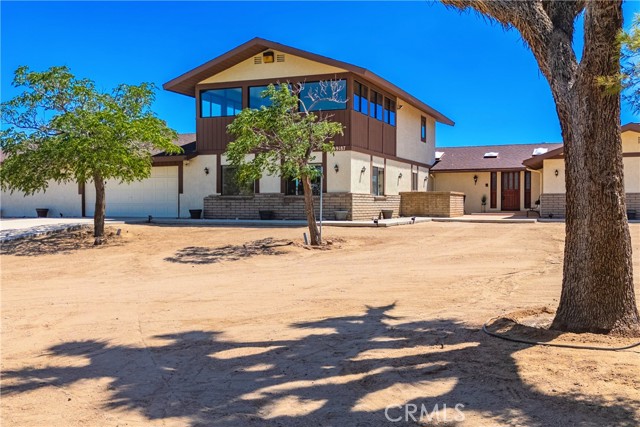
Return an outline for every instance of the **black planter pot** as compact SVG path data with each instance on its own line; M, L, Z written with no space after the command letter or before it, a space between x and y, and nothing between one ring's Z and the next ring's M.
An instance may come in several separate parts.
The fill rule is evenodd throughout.
M190 214L190 218L193 219L200 219L202 215L202 209L191 209L189 210Z
M49 209L41 208L36 208L37 217L42 218L44 218L48 216L48 213Z
M259 210L259 216L261 220L272 220L275 218L275 214L274 211L268 210Z

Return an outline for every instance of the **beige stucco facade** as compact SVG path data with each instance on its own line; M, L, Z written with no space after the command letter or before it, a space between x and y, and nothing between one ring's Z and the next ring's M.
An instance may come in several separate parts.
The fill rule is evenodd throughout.
M433 164L435 157L435 140L436 136L435 131L436 123L434 119L399 98L398 105L403 106L397 112L397 156L404 159L409 159L426 164ZM427 127L426 142L421 141L421 117L427 118Z
M293 55L280 52L274 50L275 56L284 55L284 62L262 63L258 64L254 63L254 56L206 79L200 82L200 84L216 83L237 81L267 79L285 79L291 77L312 75L333 74L345 72L346 70L329 65L320 63ZM255 56L262 58L261 54Z

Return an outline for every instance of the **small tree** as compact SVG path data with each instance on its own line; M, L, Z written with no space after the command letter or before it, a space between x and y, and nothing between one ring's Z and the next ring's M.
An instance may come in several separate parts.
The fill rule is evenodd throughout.
M53 67L43 72L33 72L23 66L16 70L12 86L25 88L21 94L1 105L2 122L9 127L0 132L0 146L6 157L0 169L0 184L3 189L18 190L30 195L38 191L46 191L50 181L84 183L93 180L96 191L94 222L95 245L103 242L105 210L105 180L118 179L126 183L149 177L152 165L151 150L155 149L173 153L181 152L181 148L173 144L178 134L153 114L150 108L154 98L155 85L146 83L136 86L120 85L109 93L99 92L92 80L76 78L67 67Z
M272 104L267 107L263 106L259 109L244 109L228 127L228 132L236 138L228 145L226 154L232 166L238 169L237 179L246 182L252 182L266 173L272 175L278 175L285 179L300 179L303 185L305 212L309 229L311 246L321 244L315 216L311 181L321 173L310 163L314 160L312 153L319 151L330 153L334 151L334 145L330 138L343 133L342 124L328 120L330 116L326 114L316 114L312 112L319 102L327 101L343 103L347 101L339 98L343 83L336 81L320 82L317 89L306 91L302 83L293 88L286 84L282 84L277 88L271 84L262 94L262 98L270 98ZM251 160L246 159L246 154L255 154ZM303 93L305 99L299 99L298 95Z

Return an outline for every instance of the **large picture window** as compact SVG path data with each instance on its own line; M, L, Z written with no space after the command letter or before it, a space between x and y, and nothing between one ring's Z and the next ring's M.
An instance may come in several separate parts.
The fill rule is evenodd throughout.
M237 168L230 166L221 166L222 170L222 178L221 183L222 191L222 195L227 196L246 196L254 194L254 183L239 183L236 176L237 172Z
M384 195L384 168L376 167L372 167L372 177L371 194L378 196Z
M285 184L285 195L304 195L303 183L301 179L295 179L291 180L287 180ZM320 194L321 181L322 177L319 172L311 181L312 192L314 196L319 196ZM319 170L321 169L321 164L313 165L312 166Z
M300 99L308 111L320 111L341 110L346 109L346 82L343 80L338 80L334 81L312 82L305 83L302 90L299 94ZM319 98L330 98L334 96L338 101L327 100L319 101L315 101Z
M368 115L368 88L362 84L354 80L353 109L366 115Z
M375 91L371 90L370 105L370 117L376 118L378 120L383 120L383 113L382 108L383 98L381 94Z
M242 109L242 88L228 88L226 89L204 90L200 92L200 103L201 117L205 118L212 117L224 117L237 115Z
M268 107L270 106L272 102L270 97L263 98L262 93L266 90L268 86L254 86L249 88L249 108L254 109L259 109L263 106Z

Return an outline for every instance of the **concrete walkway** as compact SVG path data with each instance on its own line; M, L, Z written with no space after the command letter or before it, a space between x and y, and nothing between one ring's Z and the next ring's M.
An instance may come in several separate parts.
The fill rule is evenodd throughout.
M306 220L235 220L213 219L179 219L153 218L152 223L157 224L178 225L203 226L210 225L208 226L265 227L303 227L307 225ZM416 217L414 221L411 217L403 217L399 218L374 220L342 221L326 220L322 222L323 226L348 227L389 227L431 221L431 218Z

